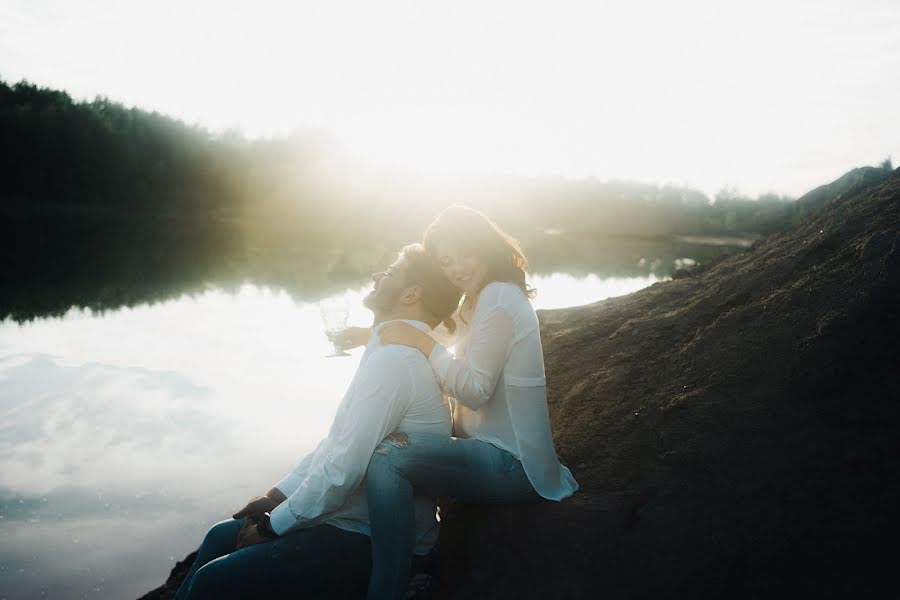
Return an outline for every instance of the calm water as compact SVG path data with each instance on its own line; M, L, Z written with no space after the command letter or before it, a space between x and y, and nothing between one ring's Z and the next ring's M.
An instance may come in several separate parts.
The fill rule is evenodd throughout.
M213 288L199 294L97 314L75 308L60 318L38 319L29 323L0 322L0 598L135 598L161 584L176 561L197 547L208 525L227 517L250 497L268 489L325 435L336 406L360 359L360 348L347 358L324 358L329 350L317 304L297 301L284 292L246 284L233 293ZM530 278L539 291L536 308L573 306L628 293L657 282L660 276L605 278L593 275L578 278L561 273ZM372 315L359 304L365 289L348 289L352 324L369 325Z

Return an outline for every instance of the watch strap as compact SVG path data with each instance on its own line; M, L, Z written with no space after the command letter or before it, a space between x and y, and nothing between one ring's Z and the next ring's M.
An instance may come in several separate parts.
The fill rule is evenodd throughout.
M257 530L261 536L271 539L279 537L277 533L272 529L270 521L270 512L264 512L261 516L257 523Z

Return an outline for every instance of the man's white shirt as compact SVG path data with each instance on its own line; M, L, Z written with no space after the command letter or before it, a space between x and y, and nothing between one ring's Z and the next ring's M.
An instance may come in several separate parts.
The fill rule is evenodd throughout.
M364 477L371 456L383 439L392 432L424 432L450 436L452 428L450 407L439 386L428 360L416 349L399 345L381 346L376 326L368 342L356 373L337 410L335 418L326 438L275 486L288 498L271 512L271 526L280 535L292 529L322 524L329 524L349 531L370 534ZM416 552L423 555L437 542L438 531L434 499L416 496L415 501L417 532ZM426 323L410 320L405 322L424 331L431 330Z

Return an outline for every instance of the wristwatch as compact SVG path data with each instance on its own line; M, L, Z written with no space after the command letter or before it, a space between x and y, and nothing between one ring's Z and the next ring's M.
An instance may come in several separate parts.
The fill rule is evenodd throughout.
M262 536L269 539L274 539L280 536L272 529L270 521L270 512L264 512L257 521L257 531Z

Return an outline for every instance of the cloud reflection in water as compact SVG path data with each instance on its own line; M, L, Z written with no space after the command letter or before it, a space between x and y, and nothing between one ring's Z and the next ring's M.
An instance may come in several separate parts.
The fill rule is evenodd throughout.
M316 305L298 305L285 294L246 286L233 296L213 289L203 295L97 315L75 309L61 319L46 319L23 325L0 323L0 517L0 564L0 587L7 598L92 596L102 598L136 597L163 579L173 563L196 546L207 526L238 508L250 496L266 490L324 435L344 388L359 361L359 355L341 360L324 358L329 349ZM361 308L355 322L364 324L367 316Z

